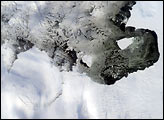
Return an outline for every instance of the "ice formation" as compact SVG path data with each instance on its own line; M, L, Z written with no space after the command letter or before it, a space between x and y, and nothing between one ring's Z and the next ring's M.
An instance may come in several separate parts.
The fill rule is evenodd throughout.
M54 65L58 66L60 70L71 71L74 65L78 66L80 72L84 72L95 81L102 84L114 84L118 80L125 76L138 70L143 70L147 67L151 66L158 61L159 55L157 39L157 35L154 31L146 29L135 29L135 27L130 26L126 26L126 24L131 15L130 11L135 3L134 1L70 1L58 1L36 2L35 6L23 6L19 5L15 2L7 2L3 1L1 7L1 35L2 33L1 47L2 51L7 51L2 53L4 59L7 59L6 66L10 69L17 58L17 54L28 50L34 46L46 52ZM134 40L127 48L123 49L119 47L117 42L125 38ZM88 60L84 60L84 55L91 59L88 64Z

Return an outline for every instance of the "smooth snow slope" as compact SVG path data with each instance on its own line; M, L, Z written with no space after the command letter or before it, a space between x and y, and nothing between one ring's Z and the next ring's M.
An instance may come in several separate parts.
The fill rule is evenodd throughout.
M149 68L148 68L143 71L139 71L136 73L131 74L126 78L124 78L113 85L104 85L98 84L90 80L91 79L84 74L81 74L76 71L76 66L72 72L59 72L58 68L51 66L49 57L45 53L40 51L35 47L24 53L19 54L17 59L9 74L6 68L3 64L2 58L1 59L1 114L1 118L106 118L115 119L119 118L123 119L128 118L134 119L135 118L163 118L163 11L163 2L151 2L139 2L134 6L132 11L132 15L127 25L131 25L140 28L146 28L151 29L156 31L159 38L158 41L159 45L160 57L159 61ZM43 4L38 2L37 6ZM22 4L26 4L23 1Z

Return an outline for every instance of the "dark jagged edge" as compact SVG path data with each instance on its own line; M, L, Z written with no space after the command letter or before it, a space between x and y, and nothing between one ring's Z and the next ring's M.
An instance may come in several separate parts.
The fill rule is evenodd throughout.
M131 8L137 3L134 1L128 1L128 3L127 3L122 7L121 7L119 11L114 17L110 19L113 23L115 25L120 28L124 33L125 31L125 30L131 33L134 32L135 32L135 27L131 27L130 25L130 27L126 27L126 23L124 22L125 20L129 21L128 20L131 16L131 12L129 11L133 9ZM120 78L114 78L110 75L111 76L106 75L103 73L101 73L101 77L103 77L105 84L110 85L114 84L115 82L119 80L123 77L124 77L124 75ZM122 39L122 38L123 37L119 38Z
M130 1L127 3L122 7L120 9L118 13L118 14L115 15L113 19L112 17L111 21L113 21L113 23L123 31L125 31L125 27L126 23L125 20L129 21L128 20L131 16L131 12L129 11L133 9L131 8L137 3L134 1Z
M114 19L111 19L112 22L124 32L127 34L127 37L131 37L138 36L137 30L140 32L141 30L143 33L143 34L147 32L151 34L154 38L155 40L154 42L155 46L158 46L158 37L155 31L147 29L140 29L136 29L134 26L126 26L126 24L127 23L123 22L126 18L128 20L131 16L131 12L129 11L133 9L132 8L136 3L136 1L128 1L128 3L127 3L122 7L120 9L119 13L115 15ZM154 64L153 63L157 62L159 58L160 54L158 51L158 55L157 60L156 58L150 66Z
M158 38L156 32L152 30L146 29L136 29L135 27L131 26L126 26L126 23L131 16L131 14L130 10L132 10L132 7L137 3L134 1L129 1L129 2L125 4L115 16L111 20L114 24L115 25L121 29L119 30L122 30L126 35L126 36L122 38L128 38L132 37L141 36L146 33L150 33L154 39L154 42L155 46L158 46L158 41L157 42ZM128 68L126 72L128 73L126 74L131 73L135 72L139 70L143 70L147 67L149 67L153 65L154 63L158 61L160 54L158 50L158 47L157 47L155 51L157 52L157 55L155 59L151 60L147 66L139 68ZM109 85L113 84L117 81L121 79L123 77L126 75L122 75L121 78L117 78L116 79L111 76L108 76L108 78L105 74L101 73L101 76L103 76L105 84ZM126 22L124 21L127 20ZM127 74L126 77L128 76ZM120 39L122 39L121 37Z

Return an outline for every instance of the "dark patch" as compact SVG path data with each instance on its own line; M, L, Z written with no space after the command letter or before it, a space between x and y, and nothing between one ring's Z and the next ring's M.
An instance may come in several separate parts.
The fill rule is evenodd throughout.
M104 80L105 84L110 85L115 83L118 79L113 78L111 75L106 75L103 73L100 74L101 76Z
M80 64L81 64L86 67L89 68L89 67L86 63L81 60L80 59Z
M20 36L17 36L17 38L18 44L13 45L16 49L16 54L20 54L18 53L26 51L28 50L34 46L35 45L28 40L27 39Z
M73 62L73 64L76 63L77 58L76 51L73 49L72 51L70 50L67 51L68 54L71 58Z
M119 13L117 14L116 15L114 19L115 20L110 20L113 21L115 25L121 28L121 30L125 31L123 26L125 26L125 23L123 21L127 19L128 20L129 19L131 15L130 10L132 10L132 6L136 4L136 2L134 1L130 1L126 4L124 4L126 5L121 8L120 9Z
M123 23L120 25L120 29L125 32L125 23Z

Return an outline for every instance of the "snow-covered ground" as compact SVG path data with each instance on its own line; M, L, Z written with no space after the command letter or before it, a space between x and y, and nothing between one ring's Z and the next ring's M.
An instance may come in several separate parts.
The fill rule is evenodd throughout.
M55 67L50 65L50 60L46 53L41 51L35 47L23 53L20 53L11 70L8 72L1 57L1 118L106 118L115 119L119 118L123 119L128 118L163 118L163 2L157 2L153 1L149 2L144 2L140 1L133 8L131 17L129 20L127 25L131 25L137 28L146 28L154 30L157 32L159 45L160 57L159 61L149 68L148 68L143 71L139 71L135 73L130 74L127 78L123 78L123 79L110 86L106 85L99 84L92 81L85 74L81 74L77 72L76 67L74 67L73 72L61 72ZM41 1L38 5L44 4ZM22 4L26 4L23 1ZM2 52L1 55L2 58Z

